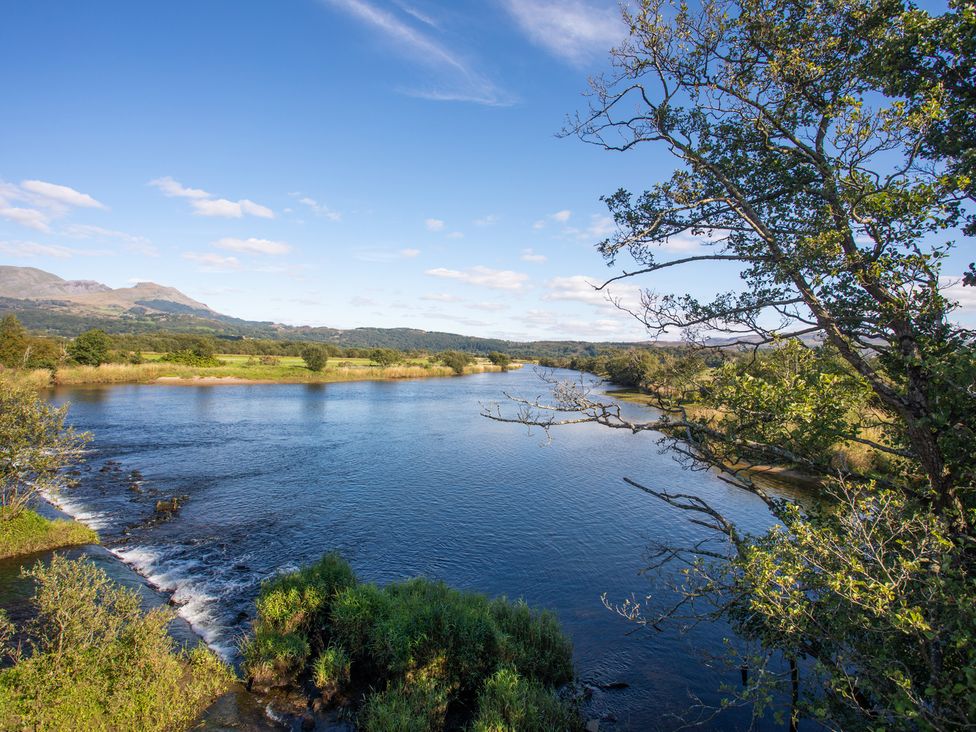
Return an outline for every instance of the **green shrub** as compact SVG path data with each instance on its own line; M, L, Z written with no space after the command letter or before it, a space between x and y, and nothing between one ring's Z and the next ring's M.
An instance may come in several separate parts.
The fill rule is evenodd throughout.
M166 629L174 614L168 607L142 613L138 593L113 584L103 571L87 560L70 561L55 554L48 567L39 563L28 573L38 584L33 601L37 615L25 630L31 639L27 657L0 672L0 729L67 730L137 729L145 732L187 729L204 707L227 688L233 679L230 670L203 646L188 652L176 650Z
M348 655L341 647L329 646L316 659L312 667L312 675L316 687L325 694L333 694L347 685L350 681L351 663Z
M478 700L478 714L472 725L473 732L553 732L582 730L580 717L571 707L555 698L553 694L537 681L526 679L512 668L504 668L499 670L488 679Z
M308 345L302 349L301 356L305 363L307 368L314 372L321 372L327 364L328 355L323 347L316 345Z

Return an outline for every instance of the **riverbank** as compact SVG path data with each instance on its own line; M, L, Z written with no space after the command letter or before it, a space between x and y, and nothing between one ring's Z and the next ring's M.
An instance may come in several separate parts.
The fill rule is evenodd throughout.
M251 363L237 359L212 367L191 366L155 361L138 364L103 364L99 366L70 366L55 370L7 371L4 376L40 389L57 386L112 384L157 384L184 385L328 383L374 380L395 380L458 376L450 367L425 363L384 367L371 365L364 358L362 363L344 361L316 372L288 360L274 364ZM464 367L463 375L503 371L501 367L488 363L477 363ZM521 364L513 364L507 368L519 368Z

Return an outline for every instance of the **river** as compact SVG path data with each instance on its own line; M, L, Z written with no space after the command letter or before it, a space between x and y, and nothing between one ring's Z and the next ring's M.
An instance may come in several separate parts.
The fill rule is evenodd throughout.
M513 371L456 378L312 385L132 386L61 388L52 397L59 403L70 402L69 422L96 435L77 486L62 494L63 508L97 528L107 548L172 598L182 616L214 648L231 661L252 617L254 600L261 580L336 550L348 559L361 579L383 583L418 575L441 579L459 588L524 600L554 610L573 642L578 675L595 688L585 714L604 720L600 729L673 729L695 703L715 704L721 699L720 684L736 684L739 674L721 663L724 626L710 622L681 633L676 623L660 632L641 630L602 607L601 594L613 600L668 591L656 574L641 575L650 541L691 543L704 535L681 514L622 482L624 476L658 487L697 493L748 529L760 530L770 521L760 501L705 472L689 472L659 450L653 436L586 425L559 429L548 446L542 433L480 417L480 404L504 400L502 391L534 398L547 392L531 367ZM712 729L746 729L748 714L730 711L709 725ZM173 516L156 512L157 500L186 496ZM640 405L624 405L630 415L651 417Z

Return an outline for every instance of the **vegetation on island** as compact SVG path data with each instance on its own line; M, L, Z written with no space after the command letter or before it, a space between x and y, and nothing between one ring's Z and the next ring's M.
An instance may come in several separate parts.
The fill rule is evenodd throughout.
M593 106L566 131L613 151L660 144L679 165L672 177L636 195L622 189L605 198L618 230L598 247L610 265L633 259L605 287L625 278L692 267L699 274L738 264L742 281L711 298L645 291L638 315L654 337L681 329L690 352L669 362L638 354L606 367L634 370L661 417L634 423L614 404L595 399L578 384L555 384L551 402L521 402L515 415L491 409L486 416L543 427L592 422L636 432L655 430L689 467L717 469L724 480L756 496L775 520L770 531L752 536L700 497L673 487L627 477L628 482L685 515L712 535L692 545L654 545L652 565L678 593L615 606L628 619L654 629L670 619L724 618L747 644L731 662L743 669L743 688L730 689L724 705L747 705L758 718L782 702L791 730L806 718L833 730L951 730L976 724L976 553L976 336L956 322L943 268L959 237L971 236L976 129L973 82L976 18L971 3L955 2L939 17L893 0L714 0L696 7L646 0L625 16L630 36L614 53L615 73L593 81ZM825 494L800 503L773 497L753 478L755 466L799 467L824 476ZM868 461L838 461L836 447L855 445L868 452ZM716 336L744 353L730 360L715 352ZM695 249L676 254L669 243L696 240Z
M337 555L327 554L318 562L264 583L259 594L254 634L243 647L246 671L254 688L288 687L301 689L309 679L324 704L353 707L360 727L367 731L464 729L538 732L581 729L580 719L572 705L556 697L555 690L573 680L571 647L551 613L532 610L524 604L457 591L441 583L419 578L382 587L357 581L349 565Z
M112 583L103 571L87 560L69 560L56 554L47 566L39 562L25 574L37 583L32 601L36 616L25 626L17 629L0 612L0 644L13 665L0 670L0 728L10 730L30 729L45 732L112 730L169 731L188 729L196 717L234 681L232 671L202 645L190 650L175 648L167 629L175 613L166 606L143 612L138 593ZM14 644L16 635L23 640Z

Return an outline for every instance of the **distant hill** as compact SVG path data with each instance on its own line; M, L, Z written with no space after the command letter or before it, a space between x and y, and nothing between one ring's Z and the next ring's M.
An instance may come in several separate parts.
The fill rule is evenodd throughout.
M132 287L114 289L98 282L83 280L66 280L45 271L28 267L0 266L0 316L13 313L29 329L54 335L71 337L91 328L100 328L110 333L146 333L167 332L206 335L229 338L253 338L326 342L345 347L378 347L430 351L459 350L475 353L502 351L518 356L568 356L582 354L592 355L604 349L650 344L568 341L539 341L526 343L407 328L358 328L345 330L325 327L290 326L269 322L244 320L221 314L175 289L152 283L139 283Z

